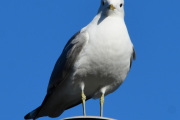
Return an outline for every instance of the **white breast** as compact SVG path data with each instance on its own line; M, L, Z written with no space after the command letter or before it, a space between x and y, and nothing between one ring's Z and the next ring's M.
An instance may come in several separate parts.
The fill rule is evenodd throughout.
M77 78L82 78L84 82L84 80L95 81L103 81L104 84L110 84L114 82L117 82L122 83L126 77L130 67L130 59L133 48L124 22L122 19L110 17L109 18L104 20L103 22L98 25L93 27L92 26L88 27L87 25L86 30L89 34L89 40L79 56L77 61L75 64L75 76L81 76ZM96 83L97 87L100 87L97 85ZM93 80L96 79L98 80Z

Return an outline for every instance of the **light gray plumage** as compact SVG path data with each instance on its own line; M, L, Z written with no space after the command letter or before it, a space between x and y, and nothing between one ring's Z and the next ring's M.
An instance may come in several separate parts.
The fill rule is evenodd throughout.
M90 24L85 27L79 32L74 35L68 42L65 47L61 55L56 63L50 79L47 91L47 94L41 106L36 109L25 116L25 119L35 119L44 116L57 117L63 113L63 111L68 109L81 103L81 92L83 88L87 99L94 98L99 98L103 92L106 95L116 90L122 83L125 79L130 69L133 59L135 59L135 52L132 44L130 40L126 26L124 22L124 8L119 6L120 4L124 4L124 0L102 0L103 4L101 4L98 14L95 17ZM114 4L115 10L108 9L110 4Z

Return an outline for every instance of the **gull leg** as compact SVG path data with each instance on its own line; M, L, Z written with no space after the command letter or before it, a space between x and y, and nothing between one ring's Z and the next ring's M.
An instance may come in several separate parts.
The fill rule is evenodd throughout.
M100 99L100 107L101 105L100 115L102 118L103 114L103 110L104 98L104 93L103 93Z
M83 112L84 116L86 116L85 105L86 96L85 95L83 90L81 96L82 97L83 107Z

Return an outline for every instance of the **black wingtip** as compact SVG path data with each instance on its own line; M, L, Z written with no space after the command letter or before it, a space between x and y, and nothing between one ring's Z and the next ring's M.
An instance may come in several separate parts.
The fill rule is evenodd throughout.
M31 114L32 113L29 113L23 117L25 118L23 119L27 120L31 119L35 120L36 119L32 117Z
M41 108L41 106L37 108L31 112L24 116L24 119L26 120L33 119L34 120L38 118L38 116L37 116Z
M28 114L24 116L24 118L25 120L30 119L31 119L30 114L29 112Z

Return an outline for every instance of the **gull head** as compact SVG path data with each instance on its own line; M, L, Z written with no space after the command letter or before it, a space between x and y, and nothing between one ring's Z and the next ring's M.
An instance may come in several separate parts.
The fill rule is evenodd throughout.
M108 16L117 15L124 18L124 0L101 0L101 4L98 12L99 13L102 15Z

